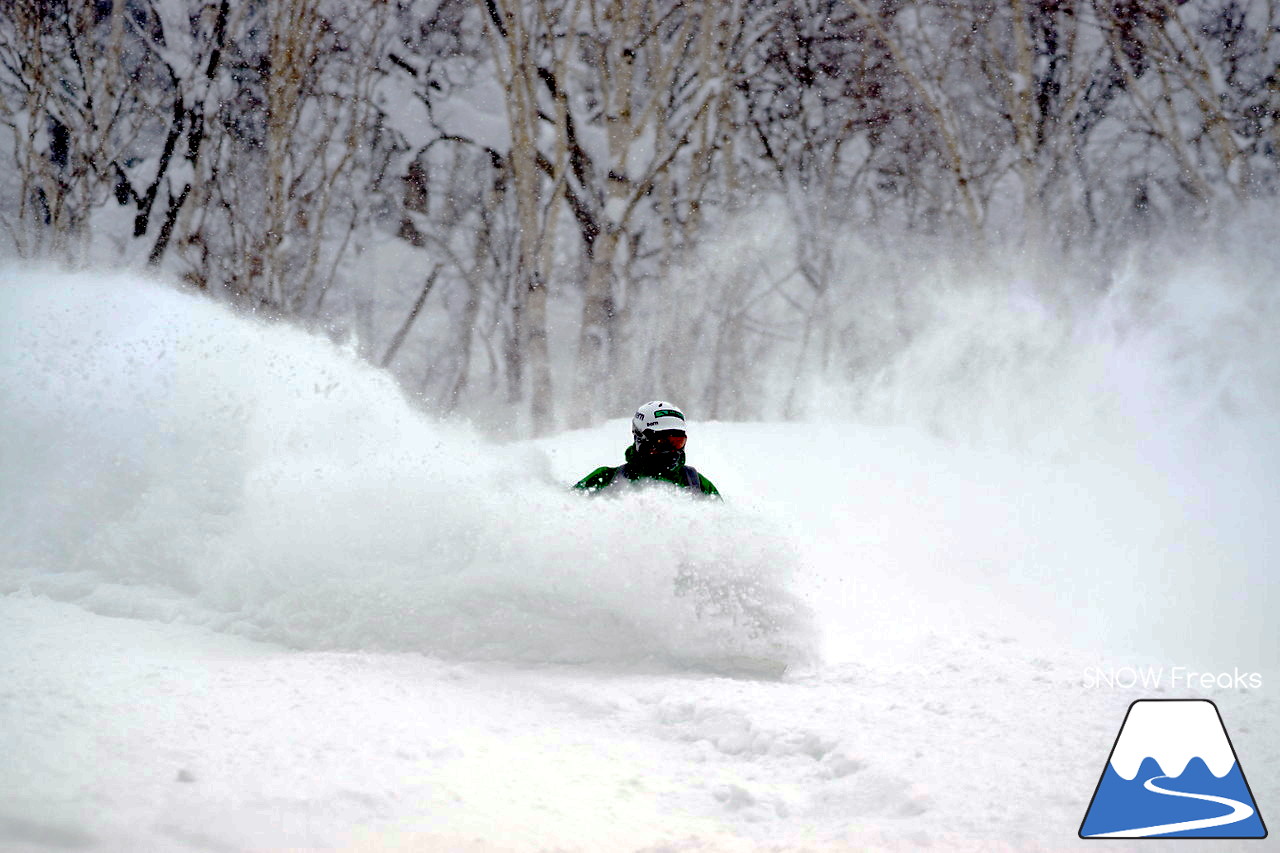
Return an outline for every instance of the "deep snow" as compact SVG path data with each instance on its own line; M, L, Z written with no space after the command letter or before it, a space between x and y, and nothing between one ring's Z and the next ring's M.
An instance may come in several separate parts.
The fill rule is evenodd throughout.
M1217 700L1265 820L1280 802L1280 749L1273 698L1278 631L1269 616L1277 513L1274 484L1273 413L1236 405L1237 419L1188 417L1131 442L1146 416L1175 404L1186 379L1160 386L1160 405L1085 416L1101 376L1116 399L1166 368L1175 322L1123 342L1079 338L1065 369L1019 374L1052 386L1016 411L1064 426L1046 453L1027 443L944 439L915 425L699 423L692 400L690 458L729 498L723 507L654 492L631 500L588 500L564 487L599 464L617 464L627 437L626 419L533 442L494 445L469 428L424 420L382 374L303 332L248 321L206 301L133 278L9 270L0 275L0 408L7 425L0 457L0 621L0 750L9 766L0 808L0 843L12 848L261 849L292 847L439 849L838 849L942 847L1048 849L1070 847L1128 703L1151 691L1086 687L1086 668L1151 663L1262 672L1262 689L1161 690ZM918 393L949 336L923 339L887 376L899 400ZM732 612L708 620L670 581L680 571L734 594ZM733 677L740 654L785 656L793 668L779 681ZM759 638L742 629L763 619L772 629ZM1225 358L1237 377L1252 361Z

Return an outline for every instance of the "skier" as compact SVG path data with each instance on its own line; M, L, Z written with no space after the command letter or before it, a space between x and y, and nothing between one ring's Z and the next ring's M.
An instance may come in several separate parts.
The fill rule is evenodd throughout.
M653 401L640 406L632 420L633 443L625 451L625 464L618 467L601 467L580 480L574 488L597 494L618 482L636 486L639 482L660 481L684 488L696 488L701 496L722 499L717 489L707 478L685 463L686 423L683 413L670 402Z

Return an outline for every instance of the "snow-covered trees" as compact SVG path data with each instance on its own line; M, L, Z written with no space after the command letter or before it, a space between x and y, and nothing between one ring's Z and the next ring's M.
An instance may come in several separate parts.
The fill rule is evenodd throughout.
M91 3L15 0L0 11L0 195L0 240L17 256L153 264L256 310L358 332L363 349L439 410L498 405L537 430L556 422L557 409L587 419L657 390L701 396L721 415L767 373L796 374L807 361L854 370L871 341L903 335L895 308L915 285L888 260L871 270L849 237L871 252L902 239L961 242L976 251L1018 245L1037 256L1109 255L1152 228L1276 193L1280 171L1280 8L1273 2L1042 0L736 0L724 3L612 0L250 0L121 0ZM748 221L778 237L767 250L734 241ZM709 239L741 249L716 255Z
M0 221L12 251L27 258L48 255L77 258L85 251L90 213L107 203L113 194L136 206L136 230L147 233L159 178L143 194L123 195L123 169L135 163L131 153L160 139L156 168L166 172L182 133L168 124L182 121L178 110L167 110L162 95L161 69L148 61L145 48L155 39L145 15L126 15L123 6L17 0L0 7L0 121L7 132L4 149L8 161Z
M163 0L88 4L21 0L0 12L1 51L0 116L13 135L9 152L17 164L4 221L18 254L37 257L47 247L67 249L69 240L109 242L122 256L170 266L201 287L214 286L288 316L313 316L350 245L349 234L367 225L367 182L377 171L384 145L372 91L384 57L388 15L383 3L367 6L316 0L231 3L226 0Z

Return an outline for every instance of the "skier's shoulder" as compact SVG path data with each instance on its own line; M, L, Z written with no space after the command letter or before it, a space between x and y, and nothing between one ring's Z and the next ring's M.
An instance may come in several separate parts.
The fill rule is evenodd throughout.
M603 466L596 469L576 483L574 489L589 491L597 491L610 485L620 468L608 466Z
M722 500L723 499L718 490L712 481L692 466L685 466L687 471L691 472L696 476L698 488L704 496L711 497ZM692 478L690 478L688 485L693 486Z
M723 499L716 486L705 476L699 473L700 484L703 494L718 499Z

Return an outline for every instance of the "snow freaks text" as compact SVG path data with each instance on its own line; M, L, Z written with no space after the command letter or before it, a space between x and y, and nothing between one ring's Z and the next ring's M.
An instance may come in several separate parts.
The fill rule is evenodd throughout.
M1103 666L1085 668L1081 685L1087 689L1128 689L1138 687L1150 690L1163 688L1174 689L1262 689L1263 677L1259 672L1245 672L1236 667L1229 672L1225 671L1215 672L1198 670L1182 666Z

